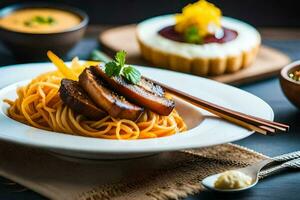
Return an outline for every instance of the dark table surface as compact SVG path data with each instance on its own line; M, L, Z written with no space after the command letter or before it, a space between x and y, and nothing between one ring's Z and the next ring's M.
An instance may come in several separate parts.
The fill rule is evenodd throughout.
M258 134L254 134L247 138L236 142L236 143L247 147L267 155L272 156L293 151L300 150L300 113L284 96L280 88L279 82L277 76L269 79L245 85L239 86L240 88L249 92L261 98L269 104L273 109L275 113L275 120L286 123L291 125L290 133L273 136L263 136ZM207 191L188 197L187 200L206 199L240 199L244 200L257 199L273 199L277 200L286 199L290 200L299 199L298 193L300 189L300 171L291 171L274 176L261 181L255 188L241 193L231 194L220 194ZM0 178L0 199L8 199L12 200L29 199L36 200L45 199L45 198L29 190L24 189L23 187L12 183L4 178ZM262 43L277 48L288 54L293 60L300 59L300 40L268 40L264 39ZM97 43L95 39L83 39L68 56L68 58L78 55L81 59L85 59L91 50L98 47ZM10 54L4 47L0 46L0 66L8 65L17 63Z

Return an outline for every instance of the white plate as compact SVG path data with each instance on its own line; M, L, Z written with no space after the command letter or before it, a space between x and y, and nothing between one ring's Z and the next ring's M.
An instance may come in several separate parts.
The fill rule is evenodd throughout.
M0 106L0 139L35 147L42 148L63 156L70 156L78 158L97 159L110 159L136 157L166 151L171 151L185 149L206 147L235 141L249 136L252 132L245 129L212 117L206 117L207 113L181 102L178 103L179 110L192 129L182 134L177 134L172 136L155 139L133 140L129 141L125 140L118 140L98 139L64 134L42 130L25 125L9 118L6 114L7 106L3 101L4 98L16 98L15 88L25 84L24 80L29 80L41 73L54 69L53 65L49 63L34 63L28 64L14 65L0 68ZM167 84L173 87L186 92L192 95L241 112L263 118L273 120L274 115L270 106L258 97L236 88L207 79L185 74L152 68L140 67L138 68L144 75ZM202 114L205 114L204 120Z

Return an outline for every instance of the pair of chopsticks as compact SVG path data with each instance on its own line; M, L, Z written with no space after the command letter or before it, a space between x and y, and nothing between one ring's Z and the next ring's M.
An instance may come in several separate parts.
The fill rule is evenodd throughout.
M165 91L178 97L194 105L212 113L221 118L230 122L248 129L265 135L269 134L273 134L279 131L287 132L289 128L289 125L284 124L267 120L260 118L252 116L239 112L211 103L181 91L164 84L151 79L147 78L157 84L161 85L165 90Z

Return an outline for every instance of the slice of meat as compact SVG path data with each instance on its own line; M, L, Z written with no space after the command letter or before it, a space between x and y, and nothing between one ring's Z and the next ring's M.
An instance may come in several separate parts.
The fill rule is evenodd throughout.
M142 77L140 81L137 85L128 83L124 78L120 76L116 77L108 77L104 71L104 67L98 66L92 66L91 68L97 75L103 79L113 88L120 94L124 96L129 100L134 103L143 107L145 107L161 115L167 116L171 113L175 106L175 102L173 100L165 98L165 93L162 87L143 77Z
M120 96L108 88L105 82L98 78L91 69L88 68L83 71L79 77L79 83L84 90L86 91L96 104L108 113L113 117L117 117L123 119L137 120L143 112L143 108L127 101L124 97Z
M67 79L62 79L61 84L59 91L60 97L64 103L68 106L74 111L79 114L81 114L91 119L97 120L102 118L108 115L108 114L96 106L93 101L89 98L88 94L82 89L77 81L75 81Z

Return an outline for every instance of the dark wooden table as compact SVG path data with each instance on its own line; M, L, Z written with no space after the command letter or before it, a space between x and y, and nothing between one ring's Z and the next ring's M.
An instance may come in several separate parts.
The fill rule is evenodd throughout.
M267 102L273 109L275 113L275 120L286 123L291 125L290 133L268 137L255 134L236 143L250 148L267 155L272 156L293 151L300 150L300 112L294 106L290 104L281 91L277 76L266 80L262 81L240 86L240 88L254 94ZM268 178L262 181L253 189L241 193L231 194L215 193L207 191L188 197L187 200L206 199L238 199L245 200L268 199L277 200L288 199L286 200L300 199L300 195L298 193L300 189L300 171L290 171ZM300 35L298 30L286 29L261 29L264 44L277 48L285 52L294 60L300 59ZM8 180L0 177L0 199L6 199L15 200L26 199L39 200L45 198L29 190L26 190L21 186L13 184ZM86 58L87 54L93 49L98 47L95 35L104 28L94 27L89 30L86 38L72 51L68 57L78 55L82 59ZM0 46L0 66L17 63L5 48L4 48Z

